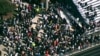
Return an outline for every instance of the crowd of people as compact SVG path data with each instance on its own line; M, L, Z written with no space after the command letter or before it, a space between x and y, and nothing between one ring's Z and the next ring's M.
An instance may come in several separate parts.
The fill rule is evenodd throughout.
M48 12L43 14L43 12L41 16L39 14L38 16L40 17L37 23L32 22L31 20L35 17L36 13L34 9L33 10L34 6L31 5L27 6L22 5L24 4L17 3L18 5L18 11L17 9L18 14L13 19L5 21L4 22L2 26L3 26L3 38L1 38L0 43L6 46L7 56L64 56L66 54L70 53L74 51L83 49L89 46L91 46L91 44L95 43L99 43L100 41L100 36L96 35L98 36L92 36L92 35L88 37L89 36L80 36L82 35L78 33L77 35L78 36L74 35L77 31L78 30L72 31L71 31L66 21L66 19L61 19L56 13L55 14L53 10L49 10ZM35 29L31 27L32 24L36 24L36 28ZM39 22L42 21L42 23ZM40 34L40 36L37 35Z

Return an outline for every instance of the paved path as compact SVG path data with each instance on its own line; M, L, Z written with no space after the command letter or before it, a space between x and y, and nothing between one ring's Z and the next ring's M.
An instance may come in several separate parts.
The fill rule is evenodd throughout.
M2 45L0 45L0 50L2 54L0 55L3 56L5 55L3 54L7 54L4 50L6 47Z
M32 23L34 23L30 26L34 29L37 29L35 28L36 26L35 22L36 23L40 23L38 22L39 18L42 18L40 17L37 15L38 16L34 16L36 17L32 19Z

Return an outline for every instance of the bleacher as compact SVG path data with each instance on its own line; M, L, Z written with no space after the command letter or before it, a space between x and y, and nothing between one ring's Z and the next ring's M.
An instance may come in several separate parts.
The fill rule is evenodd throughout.
M98 22L98 21L96 21L98 19L100 18L100 9L99 9L99 6L100 6L100 0L93 0L91 1L91 0L84 0L84 1L83 0L78 0L77 2L76 0L73 0L76 5L81 15L83 16L83 18L89 19L88 18L86 18L86 16L84 16L86 11L87 12L87 10L85 10L87 7L92 6L93 9L96 9L94 11L96 11L97 14L97 16L93 17L96 18L94 19L95 20L95 22ZM81 5L79 3L82 3L84 6L83 7L81 7ZM86 5L84 5L86 3ZM82 8L80 9L80 8ZM100 21L100 20L99 21Z

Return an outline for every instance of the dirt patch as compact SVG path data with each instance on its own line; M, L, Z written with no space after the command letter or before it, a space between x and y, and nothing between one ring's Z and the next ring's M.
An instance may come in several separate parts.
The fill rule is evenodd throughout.
M2 17L4 18L2 19L6 20L11 18L12 16L13 18L13 13L8 13Z

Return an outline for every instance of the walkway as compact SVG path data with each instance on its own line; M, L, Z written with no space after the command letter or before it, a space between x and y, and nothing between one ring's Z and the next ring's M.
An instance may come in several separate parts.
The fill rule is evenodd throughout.
M0 50L2 54L1 55L1 56L5 56L3 55L8 53L3 50L6 48L6 47L2 45L0 45Z

